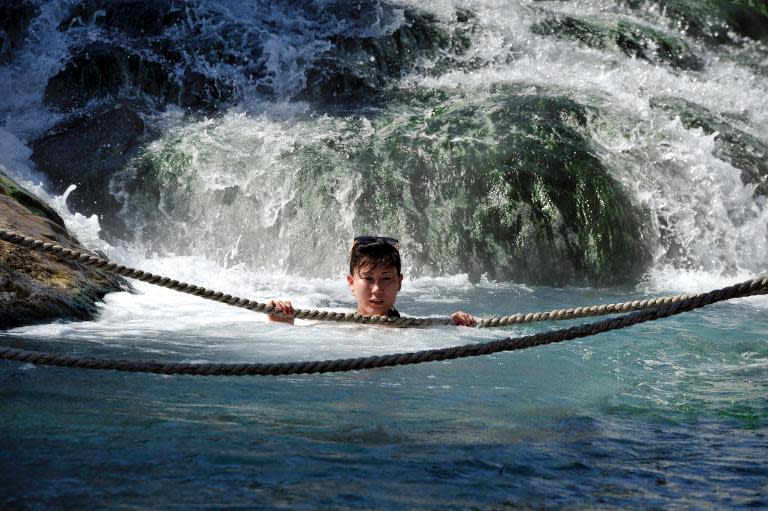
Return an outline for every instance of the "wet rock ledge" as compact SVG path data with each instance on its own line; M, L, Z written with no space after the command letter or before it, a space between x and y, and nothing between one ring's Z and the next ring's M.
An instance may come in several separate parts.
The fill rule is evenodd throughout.
M0 330L29 324L49 322L68 318L82 320L91 319L97 312L97 303L109 292L131 289L129 285L123 278L39 252L34 252L0 240ZM66 229L60 216L42 201L0 171L0 228L15 231L28 236L58 244L70 249L88 252Z

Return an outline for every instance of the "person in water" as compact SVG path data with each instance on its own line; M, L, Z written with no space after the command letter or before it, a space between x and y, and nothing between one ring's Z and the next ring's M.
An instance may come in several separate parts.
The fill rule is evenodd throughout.
M390 237L370 236L359 236L354 238L349 259L349 274L347 280L350 290L354 293L357 304L357 313L365 315L383 315L391 317L401 317L394 305L398 294L402 286L403 276L401 269L401 263L398 240ZM290 301L273 300L268 302L289 317L269 316L270 321L294 324L294 310ZM476 320L472 315L459 311L452 314L452 319L456 325L472 326L476 325Z

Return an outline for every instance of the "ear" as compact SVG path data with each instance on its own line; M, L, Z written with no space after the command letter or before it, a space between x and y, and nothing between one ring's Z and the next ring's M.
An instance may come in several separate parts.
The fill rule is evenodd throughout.
M348 285L350 290L354 292L353 283L353 276L351 275L347 275L347 279Z
M400 291L402 286L403 276L401 273L398 278L398 292Z

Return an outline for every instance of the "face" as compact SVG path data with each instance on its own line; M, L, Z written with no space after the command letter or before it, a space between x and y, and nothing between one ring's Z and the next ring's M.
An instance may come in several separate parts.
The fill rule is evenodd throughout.
M356 299L358 312L367 315L386 315L394 304L402 283L403 276L398 274L394 266L369 265L357 268L354 274L347 276L348 284Z

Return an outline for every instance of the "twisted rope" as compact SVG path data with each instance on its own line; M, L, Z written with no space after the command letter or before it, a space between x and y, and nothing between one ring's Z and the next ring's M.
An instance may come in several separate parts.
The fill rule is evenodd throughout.
M134 279L232 306L282 317L286 317L280 310L271 305L212 290L125 266L85 253L69 249L0 228L0 239L31 250L53 254L61 258ZM690 293L628 302L562 309L545 312L529 313L479 319L476 326L482 328L501 327L538 321L556 321L650 309L685 301L694 296ZM449 317L433 318L373 316L360 314L356 312L337 312L306 309L295 309L293 318L323 321L350 322L369 324L384 324L400 327L420 327L434 325L454 325L453 319Z
M35 251L53 254L63 259L145 282L232 306L282 317L286 317L280 310L271 305L239 297L161 276L105 260L96 256L33 238L24 236L14 232L0 229L0 240L8 242ZM354 312L347 313L315 310L295 309L294 317L299 319L376 324L388 324L402 327L453 324L452 318L416 318L408 317L394 318L386 316L364 315Z
M327 373L368 369L464 358L522 349L590 336L675 315L721 301L762 293L768 291L768 277L761 277L707 293L694 295L684 301L672 303L653 309L635 312L594 323L559 330L520 337L454 347L378 356L317 361L304 361L281 363L220 363L170 363L73 357L41 352L0 348L0 359L36 364L75 368L111 370L160 374L180 374L206 376L283 375Z

